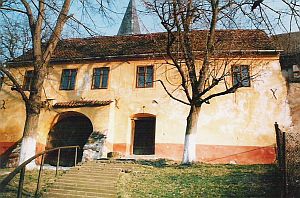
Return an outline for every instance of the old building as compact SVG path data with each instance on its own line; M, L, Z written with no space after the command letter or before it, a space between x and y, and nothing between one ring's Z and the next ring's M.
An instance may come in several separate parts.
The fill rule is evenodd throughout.
M41 114L38 128L37 151L41 151L47 148L66 145L76 145L85 146L85 153L91 152L94 158L104 157L110 151L120 152L122 158L166 158L176 160L182 159L184 137L188 107L170 98L157 80L162 80L179 98L183 98L182 92L176 88L180 82L178 74L166 63L167 57L165 52L167 33L138 34L136 14L130 14L133 26L125 25L124 18L118 36L109 36L75 39L67 39L60 42L53 57L44 86L44 107ZM275 159L275 142L274 121L280 122L281 127L288 128L291 123L287 101L287 88L279 63L279 55L270 39L262 30L219 30L216 35L222 42L223 50L231 53L230 62L228 69L231 74L227 79L229 83L234 83L242 75L254 76L238 89L236 93L212 99L209 104L204 105L201 112L196 140L197 144L197 160L209 163L227 163L250 164L273 163ZM3 85L0 94L0 155L2 156L21 139L25 118L25 108L20 96L7 85ZM11 64L11 70L17 75L20 82L25 90L30 90L32 72L30 52ZM205 37L208 31L193 31L195 51L200 52L205 49ZM229 58L222 54L214 61L218 64ZM201 52L196 58L201 65ZM129 7L126 12L135 13ZM96 146L95 150L88 148Z
M300 129L300 32L292 32L290 33L280 34L273 37L279 48L283 50L280 55L280 62L282 69L283 74L287 81L288 85L288 100L291 112L293 127L293 131L299 133Z

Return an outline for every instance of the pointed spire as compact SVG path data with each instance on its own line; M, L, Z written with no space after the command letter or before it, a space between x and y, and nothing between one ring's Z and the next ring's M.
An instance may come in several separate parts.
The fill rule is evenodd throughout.
M118 33L118 35L126 35L139 34L141 33L138 18L136 8L135 0L130 0L127 8L125 13L120 27Z

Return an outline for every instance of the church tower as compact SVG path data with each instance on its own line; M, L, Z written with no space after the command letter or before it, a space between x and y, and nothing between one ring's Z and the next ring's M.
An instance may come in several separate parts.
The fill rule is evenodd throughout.
M130 0L127 8L125 13L120 27L117 35L126 35L141 34L138 18L136 8L135 0Z

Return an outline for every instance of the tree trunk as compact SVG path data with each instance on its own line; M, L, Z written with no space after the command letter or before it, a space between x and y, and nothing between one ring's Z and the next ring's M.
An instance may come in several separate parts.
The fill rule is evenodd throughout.
M189 114L187 118L187 122L185 138L184 146L184 150L182 163L185 164L189 164L195 161L196 159L196 138L197 128L200 110L201 110L201 107L191 106Z
M41 108L41 95L44 81L46 73L46 65L41 63L41 61L35 63L35 70L38 70L37 74L34 75L33 84L31 88L29 99L25 106L26 106L26 118L21 147L19 164L23 163L24 162L35 155L36 153L37 135L38 133L37 128L38 130L39 119ZM35 167L35 161L34 159L31 163L26 166L27 169L31 169Z
M38 124L39 114L30 113L26 112L26 119L25 124L22 141L21 145L20 156L19 165L26 161L28 159L32 157L36 154L36 146L37 132L37 128ZM34 159L31 163L26 166L27 169L32 169L36 166L35 161Z

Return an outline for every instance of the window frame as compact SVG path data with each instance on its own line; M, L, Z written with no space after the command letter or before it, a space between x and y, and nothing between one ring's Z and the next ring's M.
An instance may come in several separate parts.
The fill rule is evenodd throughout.
M96 89L94 90L101 89L108 89L109 85L110 73L110 67L96 67L98 68L93 68L92 81L91 89L93 90ZM103 73L101 76L101 73L98 75L97 76L95 75L96 71L96 70L100 70L100 73L102 69L103 72L105 68L106 70L107 68L108 73L107 74L107 80L106 85L108 86L104 87L101 86L103 82L103 75L104 77ZM99 81L100 86L99 87L95 87L95 77L99 76L97 77L99 77L99 78L100 83Z
M247 67L248 81L245 81L249 84L247 85L243 84L243 82L247 79L242 80L241 84L237 87L239 88L244 87L251 87L251 77L250 72L251 74L251 69L250 65L240 64L242 65L233 65L231 68L232 87L233 86L237 85L235 83L235 81L236 75L234 74L239 73L240 78L243 79L243 74L242 67ZM239 71L237 72L236 73L235 68L238 68Z
M32 91L33 78L34 74L34 70L26 70L25 73L22 87L24 91ZM29 76L29 74L30 72L32 76ZM29 78L29 83L28 83L27 82ZM27 88L27 83L28 85L28 86Z
M154 65L138 65L136 68L136 82L135 84L136 88L152 88L154 87L155 73ZM152 67L152 79L151 86L146 86L147 84L146 79L147 79L146 75L147 77L147 69L148 67ZM139 76L140 78L139 68L144 68L144 86L139 86Z
M62 69L61 76L60 84L59 89L59 90L70 91L75 90L76 84L76 82L78 70L79 69L76 68L72 69ZM65 71L75 71L76 73L74 79L74 86L71 88L69 88L70 84L70 80L72 76L72 72L71 72L69 77L68 75L68 88L66 89L62 87L63 85L63 81L64 75L63 75Z

